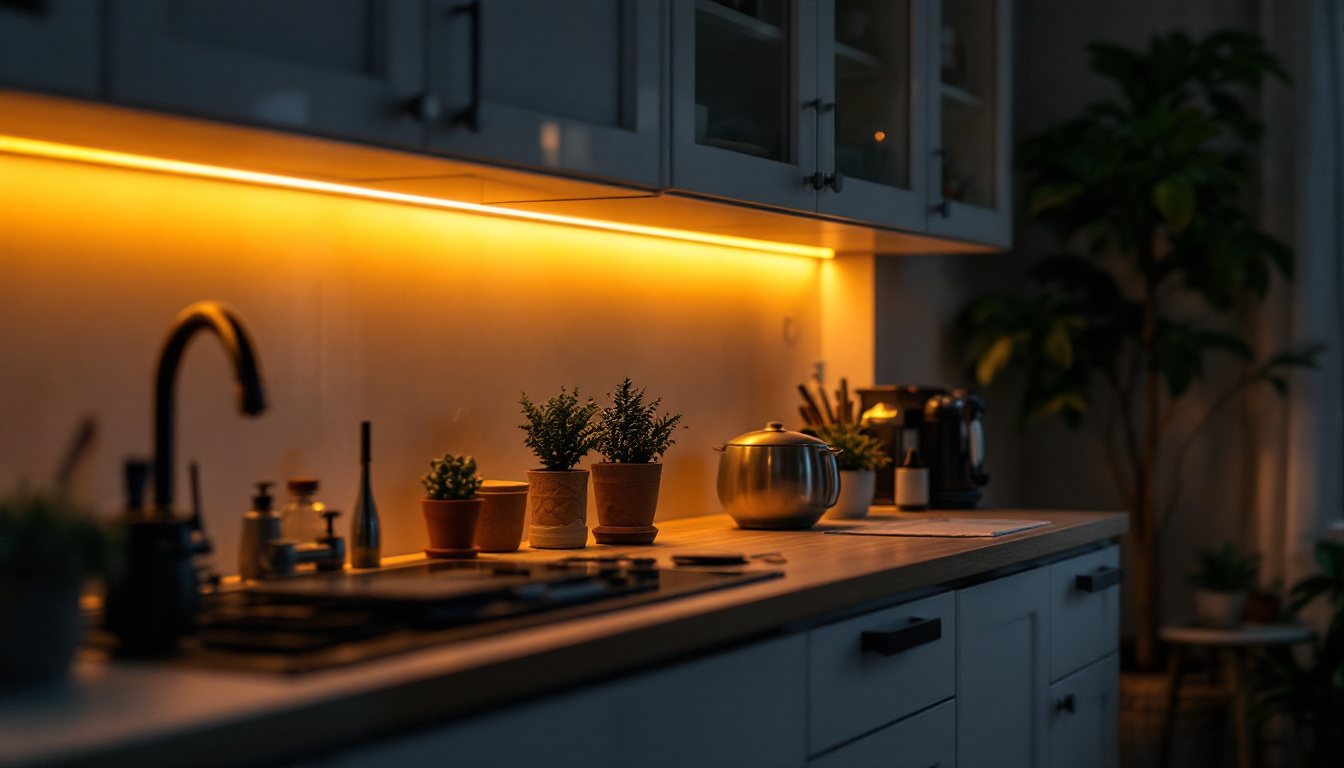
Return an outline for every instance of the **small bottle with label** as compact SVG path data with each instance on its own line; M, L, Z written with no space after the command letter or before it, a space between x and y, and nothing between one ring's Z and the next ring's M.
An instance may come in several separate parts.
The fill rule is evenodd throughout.
M314 478L290 478L287 484L290 495L290 499L282 511L282 531L285 538L294 539L300 542L312 542L323 536L325 531L322 515L325 506L319 501L315 500L314 496L319 487L319 481Z
M895 492L896 507L903 511L923 511L929 508L929 480L928 469L922 464L918 451L912 448L907 450L901 466L896 469Z

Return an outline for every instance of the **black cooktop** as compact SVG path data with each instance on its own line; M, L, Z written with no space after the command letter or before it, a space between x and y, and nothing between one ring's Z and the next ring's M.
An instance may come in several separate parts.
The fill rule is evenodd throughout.
M353 663L420 648L594 614L778 577L781 571L762 570L657 568L652 558L597 557L543 563L500 560L434 561L370 572L303 576L203 597L200 633L187 644L183 659L192 663L290 673L298 673Z

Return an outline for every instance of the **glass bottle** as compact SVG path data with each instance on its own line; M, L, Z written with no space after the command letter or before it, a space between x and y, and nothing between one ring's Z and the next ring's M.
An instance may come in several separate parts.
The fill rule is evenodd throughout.
M282 534L285 538L294 539L304 543L314 541L324 534L325 529L321 514L325 508L324 504L313 498L319 487L319 481L314 478L290 478L287 484L290 495L290 499L282 511Z

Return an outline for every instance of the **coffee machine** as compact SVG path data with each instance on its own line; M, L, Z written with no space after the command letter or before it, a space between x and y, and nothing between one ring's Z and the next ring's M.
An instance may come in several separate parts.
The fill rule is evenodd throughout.
M936 386L919 386L901 385L858 390L864 415L863 426L881 442L885 452L898 461L911 447L918 451L929 471L929 502L932 509L967 509L977 506L987 482L983 421L985 410L983 399L973 393ZM895 473L883 472L876 479L875 504L893 504L895 496Z

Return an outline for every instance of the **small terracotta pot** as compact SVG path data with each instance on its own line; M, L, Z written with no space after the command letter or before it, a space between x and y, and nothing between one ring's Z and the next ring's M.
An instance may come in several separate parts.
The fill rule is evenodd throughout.
M1194 590L1197 620L1200 625L1218 628L1234 628L1240 625L1246 596L1246 592L1222 592L1200 589Z
M528 511L531 524L529 530L529 544L535 548L558 549L575 549L586 547L588 530L586 524L588 470L532 470L527 473L529 478Z
M431 545L424 550L428 556L439 558L474 558L479 550L474 541L482 504L482 499L478 496L470 499L456 500L440 500L422 499L421 504Z
M594 536L600 544L652 544L659 530L653 526L660 487L661 463L604 463L591 465L593 491L599 524L594 530Z
M518 549L523 538L527 510L528 482L485 480L477 491L482 502L475 542L482 552L510 552Z

